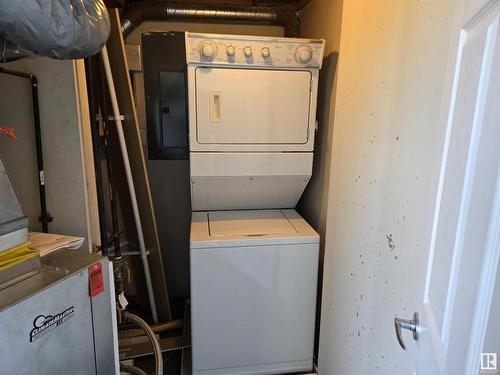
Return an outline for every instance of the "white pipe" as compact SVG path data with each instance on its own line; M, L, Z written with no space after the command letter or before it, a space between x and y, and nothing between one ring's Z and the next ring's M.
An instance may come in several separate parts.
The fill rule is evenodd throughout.
M144 271L146 282L148 296L153 319L154 323L158 323L158 319L149 266L146 251L140 216L139 213L135 189L133 181L127 149L123 131L123 127L119 110L113 78L106 46L104 46L102 50L102 54L105 72L111 100L121 151L129 190L139 245Z

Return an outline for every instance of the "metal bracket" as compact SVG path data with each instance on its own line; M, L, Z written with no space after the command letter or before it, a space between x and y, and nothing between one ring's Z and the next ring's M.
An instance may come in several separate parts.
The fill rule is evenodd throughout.
M108 115L108 121L115 121L117 119L116 117L112 115ZM102 118L100 114L96 114L96 121L101 121L102 119ZM117 117L119 120L124 121L125 119L124 115L121 115Z

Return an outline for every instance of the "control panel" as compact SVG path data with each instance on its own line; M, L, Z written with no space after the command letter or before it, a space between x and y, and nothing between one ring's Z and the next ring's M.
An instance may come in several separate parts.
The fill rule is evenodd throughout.
M324 40L246 36L211 34L186 33L186 57L188 63L207 65L225 65L297 68L321 68L324 50Z

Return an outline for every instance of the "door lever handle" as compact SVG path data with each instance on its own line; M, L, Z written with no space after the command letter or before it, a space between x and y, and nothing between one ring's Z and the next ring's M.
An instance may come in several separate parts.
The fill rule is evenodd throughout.
M398 341L403 350L408 350L404 342L402 335L402 329L407 329L413 332L413 336L414 340L418 340L419 336L419 313L415 312L412 320L401 319L396 317L394 320L396 335Z

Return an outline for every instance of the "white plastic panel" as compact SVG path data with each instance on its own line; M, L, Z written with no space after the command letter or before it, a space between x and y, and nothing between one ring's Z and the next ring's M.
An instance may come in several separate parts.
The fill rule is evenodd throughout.
M198 144L306 144L308 140L312 74L308 71L262 70L242 69L227 69L198 67L196 71L196 139Z
M225 248L209 251L201 249L191 251L191 293L193 374L227 375L254 374L279 374L312 370L316 290L319 244L291 244L283 246L256 246Z
M270 208L293 208L295 207L309 180L310 176L267 176L245 177L207 177L191 178L192 211L209 210L257 209Z
M283 235L295 234L297 232L293 226L281 211L254 210L250 211L216 211L208 213L208 217L210 236L215 237L246 236L259 236L280 234Z
M286 209L282 210L253 210L223 211L200 211L192 213L190 236L191 249L203 249L210 250L227 247L254 246L261 246L319 243L319 236L309 224L293 209ZM213 235L210 223L209 216L215 214L223 214L219 219L227 220L222 231L231 231L230 226L234 224L235 228L230 235L217 236ZM267 221L274 221L275 219L284 221L277 225L270 224L270 226L264 223ZM271 218L269 212L274 212L276 216ZM245 223L244 217L252 223ZM234 213L235 220L231 220ZM260 216L262 211L264 217Z
M199 143L197 123L198 112L197 105L198 105L196 81L196 73L201 67L198 65L188 65L188 96L189 118L189 139L191 156L198 152L292 152L312 152L314 147L317 93L318 87L318 79L319 73L318 69L307 69L295 70L296 72L309 73L311 78L307 91L303 95L309 95L309 102L306 103L309 113L307 124L302 124L303 128L307 126L308 131L306 143ZM205 106L205 120L211 121L210 125L225 126L223 122L228 118L226 112L229 108L226 95L216 88L220 86L214 86L206 89L206 95L203 101ZM259 77L262 72L276 71L281 72L281 70L271 67L268 70L249 68L245 71L251 72L253 77ZM231 113L228 117L238 117L237 111L231 108ZM255 86L252 90L257 93L257 97L263 94ZM253 107L253 112L257 114L261 112L260 108ZM260 102L254 97L250 103L255 104ZM281 102L280 106L286 107L286 112L291 109ZM237 82L230 83L235 87L239 85ZM253 86L255 80L251 79L249 83ZM285 92L279 94L286 99ZM225 70L230 71L236 68L226 68ZM275 124L271 123L271 129L274 129ZM245 67L241 67L238 71L245 70Z
M193 375L206 375L279 374L312 371L312 363L319 243L301 243L302 238L289 236L294 242L283 244L259 244L260 237L248 237L233 247L193 248L197 231L191 230L191 293L193 364ZM213 240L217 245L225 241ZM192 215L206 216L205 212ZM294 219L305 223L301 217ZM275 211L282 214L288 211Z
M313 153L240 153L226 152L222 153L198 152L190 154L190 172L192 177L211 176L215 177L220 176L289 176L293 175L302 176L310 176L312 172Z
M311 68L320 68L322 63L324 51L325 41L320 39L279 38L269 37L210 34L186 33L186 55L188 64L218 65L229 66L251 66L272 67L292 69ZM299 52L303 49L307 49L311 52L310 61L301 61L299 58ZM207 45L214 51L212 56L208 58L202 54L202 48ZM244 52L245 48L249 48L252 52L251 56L245 56ZM230 56L227 52L228 46L234 50L234 54ZM269 52L268 56L262 55L263 48Z
M192 207L193 211L211 210L252 209L275 208L294 208L298 201L311 176L313 157L313 153L190 153Z

